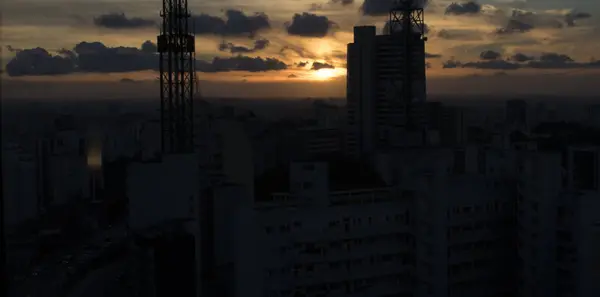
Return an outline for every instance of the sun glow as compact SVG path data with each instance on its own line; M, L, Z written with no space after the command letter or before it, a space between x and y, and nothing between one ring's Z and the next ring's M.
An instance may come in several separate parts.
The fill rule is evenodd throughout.
M325 68L313 72L312 74L315 80L319 80L324 81L341 76L345 75L345 70L336 68L337 69Z

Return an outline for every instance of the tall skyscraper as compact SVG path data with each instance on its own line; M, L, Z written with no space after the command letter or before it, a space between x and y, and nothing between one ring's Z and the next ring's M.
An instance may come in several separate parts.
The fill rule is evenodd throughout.
M348 115L348 128L347 147L349 154L357 156L368 156L377 151L391 148L411 146L423 144L424 138L425 118L422 106L426 99L425 28L422 9L409 6L402 6L391 11L387 34L377 35L375 26L362 26L354 28L354 42L348 45L347 103Z

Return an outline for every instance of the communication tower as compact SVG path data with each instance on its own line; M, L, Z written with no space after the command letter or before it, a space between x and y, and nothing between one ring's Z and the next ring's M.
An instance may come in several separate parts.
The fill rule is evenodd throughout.
M407 128L417 128L422 118L420 105L415 99L415 86L412 82L416 79L419 80L420 76L425 77L425 49L424 44L427 40L426 33L426 26L424 20L424 10L422 5L419 0L397 0L390 11L388 24L389 28L389 34L396 38L402 45L401 49L404 62L401 70L401 74L403 83L395 86L401 100L406 109L407 121Z
M160 61L161 127L161 146L162 152L167 154L182 153L188 153L193 151L193 100L195 93L196 78L195 67L195 37L190 31L190 14L187 0L163 0L161 34L156 38Z

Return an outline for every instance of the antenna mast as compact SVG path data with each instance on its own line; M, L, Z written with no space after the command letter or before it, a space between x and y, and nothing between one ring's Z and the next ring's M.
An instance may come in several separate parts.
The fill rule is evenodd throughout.
M161 13L162 20L161 33L158 37L157 45L160 58L161 132L161 146L162 152L168 154L192 152L194 148L193 141L193 99L195 92L196 79L195 66L195 37L190 32L190 14L187 0L163 0L163 7Z
M388 24L389 28L389 34L397 37L402 44L402 53L404 62L402 69L402 82L399 88L400 103L406 107L406 124L407 128L412 129L417 128L420 123L416 118L423 118L419 115L420 111L415 105L416 101L423 98L414 98L420 92L416 92L414 82L415 78L420 80L419 76L425 76L424 49L424 42L428 40L425 36L424 10L422 5L417 4L418 0L397 0L390 11Z

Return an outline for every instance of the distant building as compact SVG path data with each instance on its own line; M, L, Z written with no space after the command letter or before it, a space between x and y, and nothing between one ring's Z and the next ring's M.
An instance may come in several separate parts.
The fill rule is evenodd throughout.
M300 135L302 138L304 155L308 157L315 157L313 156L340 154L343 153L343 143L344 137L343 130L335 128L307 127L299 129Z
M596 104L588 106L587 110L587 123L592 126L598 128L600 128L600 104Z
M373 172L366 167L339 162L298 162L292 164L289 171L275 172L257 184L256 202L252 208L246 210L245 222L233 233L238 235L238 245L244 248L237 250L239 262L235 263L237 273L234 281L236 296L317 296L321 294L332 294L336 296L352 296L358 294L366 296L383 296L388 295L411 296L414 261L411 249L414 242L409 230L411 218L408 212L407 196L394 192Z
M505 122L509 129L513 130L517 130L528 131L530 123L529 120L529 110L527 102L524 100L508 100L506 103L506 115Z
M149 160L131 165L128 171L128 193L129 203L128 228L133 237L137 239L132 248L138 260L133 267L137 294L148 296L170 296L176 285L182 292L187 292L186 296L199 296L202 282L199 275L201 269L200 254L202 240L201 223L201 200L207 196L201 195L206 184L199 171L200 167L197 158L194 154L183 154L162 157L153 161Z
M584 297L596 296L600 289L598 279L600 268L597 255L600 248L598 238L598 223L600 219L600 192L598 187L600 180L598 172L600 156L600 149L592 147L584 148L572 148L565 151L524 153L520 163L521 173L517 203L518 219L520 283L518 296L547 297L579 296Z
M31 154L23 153L19 146L11 146L3 148L2 167L4 182L2 189L5 201L5 205L4 213L0 215L4 216L5 222L9 229L28 220L36 218L39 213L39 203L37 193L38 186L36 178L36 166L35 159Z
M513 296L516 279L512 277L516 262L515 235L513 230L514 196L514 183L507 178L511 173L514 156L503 151L491 150L471 146L455 148L438 148L406 150L400 153L380 154L378 158L378 168L385 180L399 191L412 193L413 197L410 212L414 220L411 230L415 237L415 273L416 279L413 296L431 296L442 297L459 296L463 297L500 296Z
M426 99L425 50L425 41L419 33L414 33L410 55L410 59L405 56L406 45L402 37L396 34L376 35L376 28L372 26L354 27L354 42L348 44L347 73L347 118L348 129L347 146L350 154L357 156L364 155L372 155L377 149L417 145L421 145L424 141L421 131L425 124L423 105ZM402 88L411 85L413 92L413 98L402 98ZM410 63L411 81L407 81L405 68ZM415 127L409 127L411 122Z
M463 144L467 141L466 133L467 131L465 113L463 109L459 107L445 105L440 102L426 102L426 111L429 133L430 135L430 143L445 146L454 146ZM438 137L435 140L431 138L432 137Z

